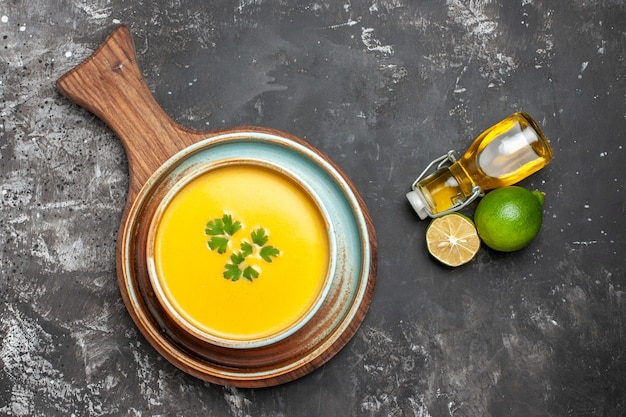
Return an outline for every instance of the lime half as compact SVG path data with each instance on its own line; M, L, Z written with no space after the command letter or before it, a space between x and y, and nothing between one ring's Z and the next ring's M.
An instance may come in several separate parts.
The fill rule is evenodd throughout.
M473 259L480 247L480 240L473 222L467 217L457 213L453 213L434 219L429 225L426 232L426 240L428 249L431 255L444 264L450 266L454 267L462 265Z

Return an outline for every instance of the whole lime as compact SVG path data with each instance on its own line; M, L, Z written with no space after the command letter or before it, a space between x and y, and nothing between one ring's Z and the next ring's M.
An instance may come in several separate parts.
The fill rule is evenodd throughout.
M474 220L478 234L482 241L491 248L498 251L509 252L525 248L535 237L541 228L543 215L542 210L544 195L538 191L530 191L520 186L508 186L493 190L483 197L476 208L474 215Z

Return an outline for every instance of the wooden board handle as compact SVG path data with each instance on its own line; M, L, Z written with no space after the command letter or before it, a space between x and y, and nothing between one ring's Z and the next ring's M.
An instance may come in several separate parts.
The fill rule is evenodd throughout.
M127 154L130 174L129 200L135 196L153 172L174 154L199 140L212 136L212 133L191 130L178 124L169 117L158 104L149 89L138 66L134 44L131 33L127 27L122 25L116 28L93 54L79 65L61 77L56 84L59 91L66 97L95 114L112 128L120 138Z

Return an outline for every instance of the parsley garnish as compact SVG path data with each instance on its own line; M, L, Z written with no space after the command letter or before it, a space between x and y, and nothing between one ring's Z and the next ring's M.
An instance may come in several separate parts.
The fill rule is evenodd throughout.
M225 265L223 273L223 277L233 282L237 281L242 277L250 281L258 278L261 272L259 267L251 263L254 258L259 258L268 263L272 262L274 258L280 255L280 250L274 246L268 245L269 237L265 229L258 227L250 233L251 242L245 239L241 241L239 250L231 250L229 256L229 260ZM225 214L221 217L210 221L206 224L205 231L205 235L210 236L207 245L211 251L217 251L218 254L223 254L228 251L232 236L240 230L242 230L242 224L238 221L233 221L231 214ZM256 253L258 257L254 256Z
M277 257L280 253L280 251L276 248L272 246L266 246L260 249L260 257L261 255L262 259L269 263L273 262L272 261L272 257Z
M256 245L261 246L265 245L266 244L268 240L268 236L265 234L265 230L261 228L258 228L252 232L251 235L252 240Z
M208 245L211 250L216 250L220 255L226 252L231 236L241 229L241 223L237 221L233 223L232 215L224 214L221 218L215 219L207 223L205 230L205 234L211 236L210 240L208 241Z

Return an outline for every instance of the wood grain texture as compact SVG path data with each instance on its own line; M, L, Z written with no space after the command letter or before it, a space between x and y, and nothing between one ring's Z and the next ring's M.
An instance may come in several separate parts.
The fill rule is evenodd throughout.
M128 158L130 175L129 194L130 203L153 172L174 154L197 141L212 136L209 132L193 131L178 124L166 114L156 101L147 86L137 63L134 43L129 28L123 25L116 28L93 54L78 66L57 80L57 87L60 92L71 100L95 114L114 130L122 142Z

